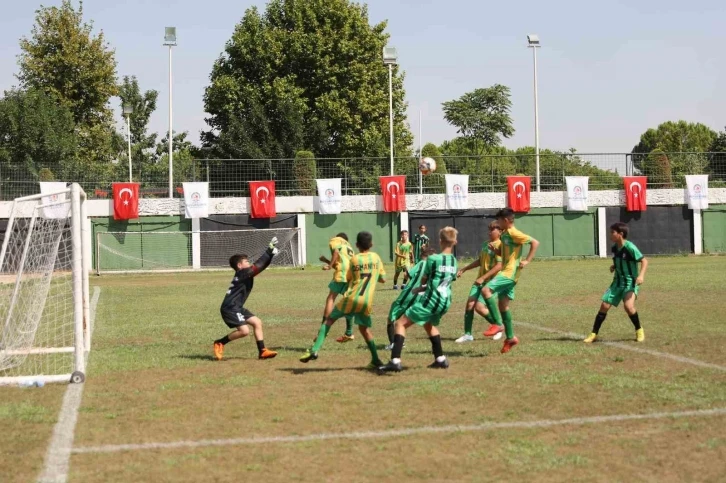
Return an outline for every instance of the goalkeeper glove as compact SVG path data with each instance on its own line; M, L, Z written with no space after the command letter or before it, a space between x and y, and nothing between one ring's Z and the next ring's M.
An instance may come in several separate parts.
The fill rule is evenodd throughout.
M273 256L277 255L279 253L279 249L275 247L278 243L278 241L277 237L273 237L270 242L268 246L268 252Z

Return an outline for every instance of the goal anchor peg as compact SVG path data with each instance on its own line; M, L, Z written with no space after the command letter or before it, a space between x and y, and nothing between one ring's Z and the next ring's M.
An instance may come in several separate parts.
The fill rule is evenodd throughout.
M84 373L79 371L76 371L72 373L70 380L71 383L75 384L79 384L84 382L85 381L85 377Z

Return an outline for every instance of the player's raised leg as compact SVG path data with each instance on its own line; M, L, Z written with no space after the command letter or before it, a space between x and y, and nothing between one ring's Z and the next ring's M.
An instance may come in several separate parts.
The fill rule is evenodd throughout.
M514 336L512 317L511 311L509 309L509 305L511 300L509 296L504 295L499 298L498 306L502 316L502 320L505 328L506 338L500 353L506 353L519 343L519 339Z
M275 357L278 353L269 349L267 349L264 342L264 338L261 318L254 316L247 320L248 325L253 329L258 351L258 359L270 359Z

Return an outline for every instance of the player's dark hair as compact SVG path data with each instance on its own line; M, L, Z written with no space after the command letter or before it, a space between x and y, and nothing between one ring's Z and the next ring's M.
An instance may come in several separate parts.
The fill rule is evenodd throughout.
M400 235L401 237L404 233L408 234L408 230L401 230Z
M621 222L617 222L610 226L610 230L620 234L622 235L624 239L628 239L628 235L629 229L626 223Z
M426 226L422 224L423 225L419 225L418 229L420 230L422 228L426 228Z
M232 256L231 256L229 260L230 267L235 270L237 270L237 266L241 261L249 259L248 255L244 254L237 254Z
M513 220L514 218L514 213L512 209L510 208L503 208L498 211L496 215L496 218L504 218L509 220Z
M336 237L342 238L347 241L349 240L347 234L343 232L336 234Z
M361 251L365 251L370 249L373 245L373 238L371 233L366 231L358 232L357 238L356 245Z

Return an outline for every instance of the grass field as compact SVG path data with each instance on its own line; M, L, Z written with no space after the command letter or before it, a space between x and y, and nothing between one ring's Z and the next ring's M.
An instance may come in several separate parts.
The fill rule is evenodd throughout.
M211 360L211 341L227 332L217 311L232 272L107 276L91 280L101 290L88 377L83 393L70 463L69 481L465 481L512 480L536 481L726 481L726 257L653 258L638 303L646 337L644 344L633 343L634 331L622 309L612 310L601 331L602 342L588 347L572 334L588 334L602 293L610 282L609 260L533 262L521 278L513 308L516 332L522 342L508 355L499 354L501 343L481 338L463 347L452 341L462 334L464 301L474 275L468 274L454 285L454 304L441 325L444 348L452 364L447 372L425 369L433 358L423 329L410 329L403 357L405 372L382 376L361 369L370 359L361 337L343 346L333 340L344 330L342 321L333 328L318 360L303 365L297 360L316 334L330 272L271 270L259 276L247 306L264 320L266 345L281 352L275 360L258 361L252 337L230 344L223 362ZM66 387L57 385L38 389L0 388L0 481L33 481L38 477ZM385 317L395 295L390 280L377 291L373 330L381 349L386 342ZM487 325L477 317L475 328L480 335ZM655 415L645 419L626 419L624 415ZM712 409L716 414L688 413Z

